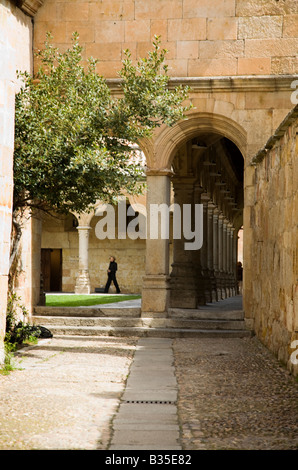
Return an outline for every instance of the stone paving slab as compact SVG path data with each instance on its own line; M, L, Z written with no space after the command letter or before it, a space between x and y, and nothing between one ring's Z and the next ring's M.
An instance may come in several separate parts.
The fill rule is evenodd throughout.
M130 373L118 412L113 422L113 435L110 450L120 449L137 450L146 445L147 450L162 449L166 450L173 449L181 449L179 441L179 429L177 417L177 384L174 372L174 360L172 348L172 340L164 338L144 338L139 340ZM147 425L151 425L150 430Z
M115 430L112 443L109 450L116 449L120 446L124 446L127 445L131 450L133 445L135 450L138 450L140 446L146 445L147 449L151 450L152 446L158 446L162 449L167 450L168 446L173 446L178 442L179 436L179 432L176 425L176 429L169 428L166 424L162 430L148 430L148 428L139 426L138 429L119 429ZM174 447L182 449L178 444Z

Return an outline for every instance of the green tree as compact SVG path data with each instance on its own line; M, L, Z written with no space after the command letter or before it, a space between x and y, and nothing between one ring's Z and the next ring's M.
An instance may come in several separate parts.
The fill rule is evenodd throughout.
M136 193L139 189L138 181L143 170L139 165L131 161L132 153L131 144L151 135L153 129L163 124L171 125L182 119L187 108L182 103L187 98L188 88L177 87L174 91L168 89L167 67L164 63L166 50L160 48L160 41L157 37L153 44L153 49L146 58L139 60L134 66L128 49L120 73L123 97L116 99L112 95L105 79L96 72L96 60L89 58L86 71L82 64L82 49L78 41L78 35L74 34L72 47L62 54L51 45L49 34L44 49L38 53L41 65L35 77L22 73L24 85L16 97L14 171L14 210L26 207L65 212L70 210L78 212L84 211L99 199L111 201L124 188L130 193Z
M16 241L20 239L21 229L19 217L25 209L62 213L73 211L78 213L88 210L98 199L110 202L125 189L128 193L137 194L140 190L139 180L144 169L132 159L132 144L136 144L144 137L150 137L154 129L163 124L172 125L183 117L189 106L183 106L189 91L187 87L168 88L169 79L165 62L166 50L160 48L160 39L155 37L152 50L147 57L133 63L130 52L126 50L122 68L119 72L121 97L114 98L105 79L96 72L96 59L90 58L86 66L82 66L82 48L79 44L78 34L74 33L71 48L61 54L51 43L51 35L47 35L44 49L36 53L41 66L34 76L27 73L20 74L24 85L16 96L15 127L13 220L16 234ZM12 263L17 251L17 242L10 258Z

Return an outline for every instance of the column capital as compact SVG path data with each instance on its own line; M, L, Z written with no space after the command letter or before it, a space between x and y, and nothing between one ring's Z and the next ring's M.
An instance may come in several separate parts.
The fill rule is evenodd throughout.
M78 227L76 228L81 227L90 226L91 221L95 214L95 213L94 209L89 212L78 213L74 212L73 211L73 215L77 218L78 223Z
M195 187L196 178L195 178L191 176L187 177L187 176L182 177L175 175L174 175L172 179L172 180L174 187L177 186L181 187L190 185L193 187Z
M170 177L174 176L174 172L170 169L166 168L157 169L153 168L147 168L146 172L146 176L170 176Z
M212 200L208 201L208 212L212 212L213 213L216 208L216 206Z
M207 206L210 200L210 196L209 193L205 192L201 194L201 202L205 205Z
M195 180L194 185L194 191L199 194L205 193L203 192L205 191L204 186L203 188L199 182L198 184Z
M80 225L75 228L78 230L90 230L91 228L91 226L89 225Z

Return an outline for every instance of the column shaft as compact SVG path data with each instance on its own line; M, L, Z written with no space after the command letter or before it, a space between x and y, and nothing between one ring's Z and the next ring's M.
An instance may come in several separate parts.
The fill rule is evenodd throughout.
M213 262L214 272L215 282L216 296L216 300L220 300L221 299L221 295L219 295L218 287L219 269L219 225L218 227L219 219L219 214L218 209L215 209L213 215Z
M218 220L218 269L219 273L218 292L219 300L225 298L224 293L224 289L223 268L223 220L224 218L222 214L220 214Z
M185 249L184 229L181 225L181 239L173 239L173 260L170 285L171 285L171 297L170 304L172 308L196 308L198 297L196 279L196 267L194 262L195 258L194 251ZM183 206L185 203L194 207L194 182L192 178L186 178L184 179L178 179L173 181L175 202L180 208L183 221L183 216L184 210Z
M159 234L157 239L151 237L154 228L155 220L152 215L151 211L156 205L165 204L168 208L170 204L170 180L169 175L156 173L147 175L147 229L146 252L145 275L143 279L142 300L142 316L166 316L168 308L169 294L169 239L162 239ZM158 221L162 222L161 217Z
M214 228L213 216L215 208L213 203L209 202L208 206L207 215L207 234L208 238L207 251L208 278L208 282L210 295L210 301L214 303L217 299L216 290L216 283L214 267L214 232L213 234Z
M91 290L90 280L89 273L89 253L88 255L89 247L89 236L90 226L79 226L77 227L79 238L79 269L78 276L76 280L75 293L82 294L90 294Z
M196 279L197 297L198 305L206 305L206 300L204 282L201 259L202 255L202 249L198 250L194 251L193 256L194 266L195 264ZM199 185L195 185L194 190L194 204L201 204L201 195L203 192L203 188ZM204 239L203 242L204 244Z

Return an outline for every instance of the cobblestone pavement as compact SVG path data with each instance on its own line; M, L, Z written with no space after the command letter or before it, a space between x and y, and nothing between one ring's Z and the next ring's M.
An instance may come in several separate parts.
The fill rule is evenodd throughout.
M5 376L0 375L0 450L83 450L106 449L110 438L110 425L112 417L117 411L135 349L137 339L129 338L128 339L109 337L57 337L50 340L42 340L38 346L22 349L14 364L18 369Z
M244 450L285 450L298 449L298 383L261 343L255 337L243 339L175 339L173 346L175 357L176 375L179 389L178 412L182 436L181 435L183 450L225 450L229 449Z
M42 340L39 345L21 350L16 362L18 369L5 376L0 375L0 450L58 449L103 450L108 449L111 432L112 419L118 409L137 344L137 338L95 337L57 337L50 340ZM186 450L249 449L298 449L298 443L298 383L255 338L245 339L192 339L173 339L173 347L179 394L177 409L180 423L182 448Z

